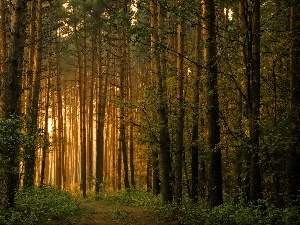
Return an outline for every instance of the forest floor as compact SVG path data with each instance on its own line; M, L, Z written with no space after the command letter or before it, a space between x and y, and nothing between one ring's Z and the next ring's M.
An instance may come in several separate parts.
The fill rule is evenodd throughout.
M80 207L81 212L79 216L68 221L53 220L53 225L70 225L74 224L83 225L177 225L176 221L160 221L155 212L141 207L129 206L117 204L98 201L93 201L89 202L81 202Z

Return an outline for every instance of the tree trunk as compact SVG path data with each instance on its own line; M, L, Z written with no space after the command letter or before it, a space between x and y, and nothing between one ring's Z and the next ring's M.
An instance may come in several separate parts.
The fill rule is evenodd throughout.
M181 204L182 198L182 167L183 163L184 145L184 76L183 65L184 43L184 24L182 21L178 26L178 42L177 51L178 52L177 59L177 85L178 89L177 98L178 104L177 109L178 107L177 116L177 127L176 134L177 132L176 141L175 165L174 171L175 171L175 200L176 204Z
M152 190L154 195L158 195L160 192L160 187L159 166L159 155L158 151L154 150L153 149L151 153L152 171ZM156 58L155 59L155 54L157 53L155 48L157 40L157 34L155 34L156 30L153 30L151 34L150 41L151 39L151 58L152 56L151 63L151 72L155 75L157 75L158 62ZM157 29L157 6L155 1L154 0L150 0L150 10L151 14L150 21L150 25L152 29Z
M4 73L6 69L5 66L6 66L7 52L7 36L6 29L7 26L6 21L6 12L7 6L6 1L2 0L0 0L0 14L1 12L0 21L1 25L0 32L0 43L1 41L0 50L0 75L1 73L0 82L0 116L4 115L3 114L3 78L2 73Z
M119 37L119 49L118 53L119 59L119 70L120 68L119 74L119 78L120 104L120 126L119 130L120 134L120 148L121 148L124 170L124 181L125 189L127 189L131 186L129 184L128 163L128 158L126 140L126 136L125 107L125 101L126 101L125 97L126 93L125 94L126 87L125 89L126 81L126 72L127 72L125 56L126 58L126 50L122 45L121 34Z
M129 107L128 112L130 114L129 118L130 122L129 127L129 158L130 178L130 183L131 187L135 188L136 183L135 180L135 176L134 155L134 119L135 117L134 112L134 108L130 108ZM126 63L128 66L128 72L127 70L128 78L128 89L127 87L128 93L128 98L132 104L133 101L134 102L138 95L138 91L136 87L136 79L135 75L133 75L131 67L130 46L127 42L126 51L127 49L126 59Z
M39 104L41 80L42 70L42 4L41 0L37 0L32 2L33 6L38 9L33 12L37 14L36 19L37 19L36 24L36 41L35 60L33 82L34 83L31 109L29 113L30 120L29 121L29 134L37 138L38 132L38 120ZM34 170L36 158L35 154L36 154L37 147L35 143L32 143L27 150L26 155L25 166L25 170L24 185L27 187L32 187L34 184Z
M299 175L300 167L300 77L299 73L300 69L300 6L298 1L294 1L291 7L290 20L291 45L290 52L290 78L291 100L292 125L292 131L291 129L292 137L291 146L288 164L288 172L289 192L290 198L293 204L297 203L296 201L298 200L300 188L300 173Z
M106 71L105 75L102 71L101 54L102 49L101 42L101 32L99 29L98 46L98 68L99 82L98 99L98 103L97 136L97 145L96 166L96 194L98 194L100 190L100 185L103 181L103 165L104 145L104 126L105 122L106 106L107 93L108 79L108 71ZM110 61L108 58L108 64L106 65L109 65Z
M3 82L4 86L4 100L3 104L4 114L4 118L9 119L20 119L21 113L22 78L23 68L22 66L24 58L25 35L24 32L26 29L26 21L27 1L21 0L12 0L11 25L11 49L7 63L7 70L5 74ZM6 159L6 166L5 170L7 182L6 185L6 194L7 202L6 207L9 208L14 207L15 201L15 194L17 190L18 183L19 169L19 161L18 157L19 151L19 144L12 139L12 142L8 144L9 148L7 150L8 154ZM14 132L15 133L19 132L20 127L16 126Z
M45 107L45 111L44 124L45 122L44 129L44 140L45 142L42 148L42 158L41 167L40 182L40 186L44 185L45 181L45 173L46 161L47 153L49 138L48 126L49 126L48 120L49 118L49 109L50 95L51 69L51 57L49 53L48 55L48 71L46 85Z
M252 20L253 46L252 44L252 61L251 87L251 104L250 110L251 114L250 123L250 130L251 152L250 180L250 201L257 203L258 200L262 198L262 192L260 171L259 162L259 144L260 130L259 126L260 120L260 34L260 0L254 0L254 8Z
M208 142L208 146L210 153L210 166L209 170L210 176L210 201L209 203L211 208L215 207L223 203L222 190L222 174L221 153L221 149L219 145L220 141L219 111L218 87L217 80L218 76L217 59L217 54L216 31L215 22L216 24L215 5L214 0L205 0L203 6L203 15L204 21L203 32L203 36L205 44L204 53L204 61L206 70L207 104L207 116Z
M171 169L170 137L168 127L167 95L166 93L167 89L166 82L166 55L164 50L158 50L157 46L159 43L159 37L161 37L163 31L164 15L163 17L162 7L158 5L157 1L154 0L150 0L151 26L153 29L151 37L151 50L152 56L151 63L153 63L154 71L151 71L156 75L157 81L157 86L159 125L160 125L159 132L159 144L160 146L159 153L161 176L161 191L164 204L172 203L172 196L171 179L170 175Z
M198 200L199 182L198 176L199 178L199 118L200 96L200 81L201 71L200 66L201 60L201 52L200 48L201 40L201 15L202 14L198 13L197 18L197 24L198 22L196 33L196 38L195 55L197 62L198 65L195 66L195 71L193 95L193 112L192 139L192 149L191 147L192 155L191 170L192 176L191 183L191 197L193 202L197 202Z
M97 38L97 28L95 33L95 31L94 30L92 36L91 59L91 65L91 73L90 90L89 103L88 128L88 163L87 161L88 167L89 186L89 190L91 190L93 185L93 163L94 143L94 88L96 88L95 81L95 70L97 50L96 42Z

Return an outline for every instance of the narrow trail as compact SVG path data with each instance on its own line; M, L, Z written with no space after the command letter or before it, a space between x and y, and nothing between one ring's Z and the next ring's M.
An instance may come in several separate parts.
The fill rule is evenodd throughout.
M176 225L177 223L173 221L161 221L156 217L154 212L150 210L139 207L119 205L110 203L98 202L86 202L79 204L82 211L82 214L77 218L67 222L65 221L53 221L53 224L58 225L69 225L73 224L84 225Z

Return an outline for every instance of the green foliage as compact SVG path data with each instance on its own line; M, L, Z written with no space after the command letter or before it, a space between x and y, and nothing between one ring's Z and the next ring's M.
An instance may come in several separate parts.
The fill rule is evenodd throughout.
M225 204L215 208L207 213L207 218L206 216L205 224L234 224L232 225L239 224L247 225L258 224L274 224L278 225L283 224L281 225L290 224L299 224L300 221L297 215L299 215L299 208L293 208L281 209L277 208L273 205L269 204L266 202L261 202L258 206L250 205L244 206L246 205L241 205Z
M103 193L96 198L101 201L111 202L119 204L138 206L149 208L155 211L160 221L175 221L179 224L190 225L220 225L224 224L229 225L245 225L262 224L277 225L300 224L300 219L298 215L300 214L300 207L278 208L265 201L261 201L259 205L257 206L251 204L247 205L242 203L236 204L230 203L226 203L218 207L213 208L212 210L208 210L203 202L195 204L186 199L184 199L183 203L179 206L175 204L163 205L159 196L155 196L148 192L141 190L128 190L115 193ZM111 213L115 216L120 216L117 211Z
M8 119L0 118L0 155L4 156L3 157L3 158L8 157L11 153L10 149L15 146L10 146L13 144L18 144L20 145L23 141L24 143L25 138L21 131L20 130L20 120L18 119Z
M111 192L106 192L99 194L101 195L96 196L96 199L100 201L104 201L108 202L117 203L123 205L141 206L144 207L153 208L157 206L157 205L161 205L160 198L156 196L154 196L150 193L145 191L146 190L124 190L124 191L109 193Z
M58 219L66 219L71 216L75 215L79 210L79 204L73 200L71 196L68 192L62 191L57 190L49 186L45 186L41 188L34 188L30 190L23 190L18 192L16 196L16 205L14 209L9 211L0 212L0 224L6 225L21 224L27 225L42 224L51 224L51 220Z
M12 153L11 148L14 148L16 144L17 145L21 147L30 146L41 146L45 145L48 146L50 145L49 141L44 138L43 133L41 129L38 129L37 133L33 134L25 133L27 132L22 131L22 120L17 118L8 119L2 118L0 118L0 158L2 154L3 159L10 158Z

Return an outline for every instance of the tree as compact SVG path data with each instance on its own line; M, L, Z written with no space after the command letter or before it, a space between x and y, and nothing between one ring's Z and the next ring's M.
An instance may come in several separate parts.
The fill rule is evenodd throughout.
M2 113L3 106L2 108L3 100L3 82L2 73L4 73L5 69L7 54L7 35L6 28L7 26L6 21L7 15L6 11L7 7L6 2L3 0L0 1L1 16L1 20L0 18L1 24L1 28L0 33L1 31L0 38L1 42L0 51L0 72L1 76L0 81L0 86L1 90L0 97L0 114L2 117L3 111Z
M175 169L174 167L175 173L175 200L177 204L180 204L182 200L182 168L183 164L184 144L184 70L183 65L184 43L184 25L183 18L179 18L177 33L178 34L177 45L177 53L178 51L177 60L177 80L178 90L177 97L178 101L177 122L176 148L175 159ZM178 3L183 5L183 2Z
M193 92L193 116L192 121L193 119L192 132L192 145L191 149L192 153L191 172L192 176L191 183L192 183L191 188L191 197L194 202L198 202L199 182L199 178L198 180L199 174L199 122L200 90L200 82L201 70L200 66L201 60L201 50L200 46L201 36L201 15L199 12L197 15L197 24L195 45L195 54L197 65L195 65L195 72Z
M171 180L170 176L171 168L170 137L168 125L167 97L166 93L167 89L166 82L166 55L163 49L158 48L159 44L164 44L163 32L164 26L164 11L162 6L157 2L153 0L150 0L150 9L152 24L152 32L155 32L151 36L151 47L153 55L152 56L154 71L153 71L156 76L157 88L158 103L159 129L159 143L160 147L159 151L161 178L161 191L164 203L168 204L172 201Z
M290 59L290 79L291 101L291 113L293 114L292 119L292 128L291 132L292 136L290 146L290 151L288 163L288 167L289 194L292 201L294 204L297 200L299 195L300 185L300 177L299 173L300 169L300 77L299 73L300 69L300 6L298 1L292 1L290 15L290 32L291 36Z
M215 24L216 20L215 9L215 4L214 0L205 0L204 2L202 11L204 20L203 29L203 38L205 43L204 52L204 61L206 77L207 107L207 116L208 148L210 152L210 166L209 170L210 178L210 199L209 203L211 208L219 205L223 203L222 188L222 168L221 159L220 136L219 113L218 84L217 52L216 33L216 29Z
M32 6L32 13L37 15L32 16L32 22L30 23L36 23L36 29L32 28L33 32L32 37L37 42L32 44L34 50L34 46L36 51L31 53L35 56L35 62L32 80L30 80L34 83L32 94L29 98L30 100L32 97L32 102L29 104L30 106L28 114L29 119L28 120L28 131L29 135L36 139L38 138L38 122L39 104L40 92L42 69L42 4L41 0L35 0L31 2ZM34 186L34 171L36 159L36 148L37 150L36 142L32 142L31 144L25 147L26 154L25 161L25 169L24 186L29 187ZM35 24L33 24L30 26L35 27Z
M3 106L5 119L15 119L19 120L21 115L21 106L22 84L23 64L24 48L25 44L24 33L26 26L26 19L27 1L19 0L12 1L11 15L11 25L10 29L11 33L11 39L12 43L10 48L9 55L3 81L4 89L4 101ZM8 145L6 160L7 164L5 170L7 182L6 185L6 194L7 202L6 207L9 208L14 207L15 201L15 194L17 190L18 183L19 161L18 157L19 151L19 143L14 141L14 139L10 139L10 143ZM18 133L20 124L17 124L14 128L13 133Z
M250 131L251 153L250 179L250 200L257 203L258 200L262 198L262 194L261 179L259 163L259 147L260 129L259 125L260 121L260 34L260 0L253 1L253 7L252 26L251 37L253 34L253 39L250 43L252 49L250 49L251 53L251 68L250 81L251 83L249 104L250 108Z
M105 123L106 101L107 97L108 79L108 71L104 74L102 70L102 53L101 55L102 47L102 41L101 30L98 30L98 73L99 77L98 104L98 113L97 124L98 122L97 129L97 142L96 165L96 186L95 190L98 194L100 190L100 185L103 180L103 168L104 140L104 127ZM108 61L107 65L111 64L110 63L110 55L108 55Z

